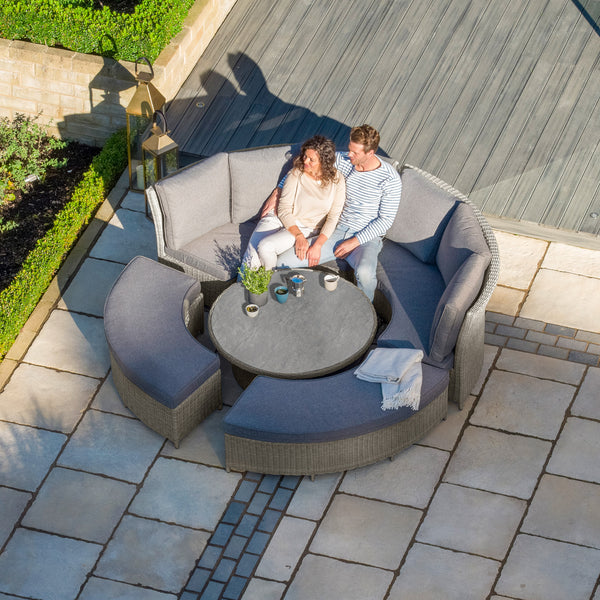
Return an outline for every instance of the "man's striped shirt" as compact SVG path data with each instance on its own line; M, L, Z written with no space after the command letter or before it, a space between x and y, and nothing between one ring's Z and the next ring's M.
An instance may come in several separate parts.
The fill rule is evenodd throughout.
M394 220L399 206L402 186L399 174L389 163L380 160L382 166L372 171L357 171L350 161L347 152L336 152L336 167L346 179L346 199L342 213L338 222L339 226L349 227L361 244L384 235L391 226Z

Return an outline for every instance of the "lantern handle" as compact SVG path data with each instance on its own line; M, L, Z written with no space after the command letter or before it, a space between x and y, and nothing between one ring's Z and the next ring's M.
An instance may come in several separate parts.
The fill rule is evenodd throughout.
M154 73L153 68L150 62L146 57L142 56L135 60L135 76L140 80L146 81L150 81L154 78ZM150 70L150 74L145 73L141 73L138 75L138 61L145 61L148 66Z
M157 126L158 126L158 124L156 119L157 115L161 117L164 123L164 127L162 133L167 135L168 131L168 126L166 117L162 110L158 110L154 112L155 119L154 120Z

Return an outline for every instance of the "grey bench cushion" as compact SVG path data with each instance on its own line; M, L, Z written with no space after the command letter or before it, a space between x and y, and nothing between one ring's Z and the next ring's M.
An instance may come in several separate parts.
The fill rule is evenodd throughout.
M144 257L136 257L125 268L111 289L104 308L104 324L106 336L112 358L117 361L126 377L145 392L169 408L175 408L220 368L218 357L199 343L187 329L184 317L184 303L192 305L201 292L200 284L191 277Z
M258 376L239 398L224 420L224 433L260 441L288 443L326 442L348 438L375 431L403 420L415 413L411 408L385 411L381 409L381 385L356 379L351 369L325 378L302 380L284 380ZM449 378L447 371L423 364L423 377L421 409L444 391L448 384Z

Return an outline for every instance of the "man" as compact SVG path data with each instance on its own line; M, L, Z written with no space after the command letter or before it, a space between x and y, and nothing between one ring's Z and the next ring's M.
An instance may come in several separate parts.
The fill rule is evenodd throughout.
M336 152L336 167L346 180L346 200L336 228L330 238L323 240L321 236L312 242L310 255L301 260L292 249L279 256L277 265L292 268L311 266L337 259L344 259L354 269L357 284L372 302L377 284L376 272L378 255L382 247L382 238L395 219L401 197L401 181L396 169L376 156L380 138L379 132L367 124L352 128L347 153ZM268 200L263 210L264 214L273 209L277 196L277 189Z

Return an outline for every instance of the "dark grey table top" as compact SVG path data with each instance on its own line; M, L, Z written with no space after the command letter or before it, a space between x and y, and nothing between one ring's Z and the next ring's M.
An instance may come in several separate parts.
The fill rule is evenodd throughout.
M281 304L275 299L274 288L283 283L291 271L275 271L271 281L268 300L254 319L245 314L244 307L248 304L244 288L238 283L233 284L218 297L211 309L208 322L209 334L219 353L234 365L252 373L284 378L300 379L319 376L334 372L350 364L364 354L373 340L377 325L376 314L371 302L356 286L340 278L336 290L328 292L323 285L324 272L305 269L293 270L306 276L304 296L294 297L291 292L286 303Z

